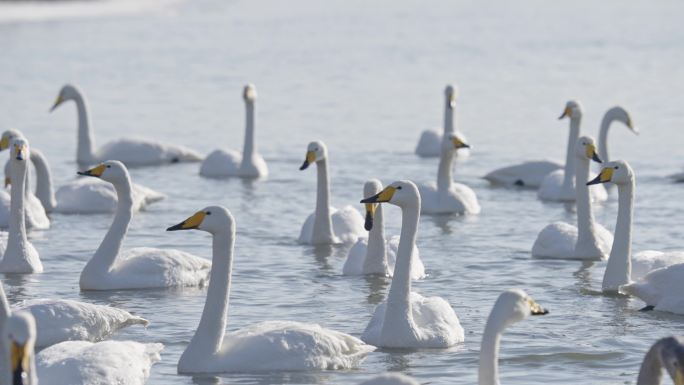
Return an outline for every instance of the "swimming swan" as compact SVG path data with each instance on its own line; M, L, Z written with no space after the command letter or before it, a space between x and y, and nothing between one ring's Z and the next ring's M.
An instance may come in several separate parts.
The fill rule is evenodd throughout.
M414 183L409 181L401 181L393 183L377 194L362 200L361 203L371 204L388 202L401 208L402 214L402 223L400 240L392 282L386 300L376 307L374 314L362 335L362 340L374 346L390 348L445 348L464 341L464 332L457 316L448 302L439 297L424 297L417 293L411 291L411 268L420 214L420 194Z
M330 205L330 193L327 160L328 155L327 148L322 141L313 141L308 146L305 160L299 170L306 170L314 161L317 168L317 190L315 212L308 216L302 227L298 241L301 244L322 244L353 243L366 234L363 225L364 221L358 211L351 206L346 206L339 210Z
M163 348L162 344L155 343L145 344L129 341L108 341L96 343L84 341L72 341L62 342L45 349L36 356L34 352L36 333L36 324L32 315L26 312L17 312L8 318L2 337L8 354L1 355L9 359L10 369L0 374L0 379L3 384L22 385L36 385L41 378L40 384L61 385L124 384L131 385L143 385L149 377L151 366L160 359L159 353Z
M677 336L671 336L659 340L655 342L646 354L642 362L639 372L636 385L658 385L662 384L662 373L664 368L670 377L675 385L684 385L684 338Z
M79 340L98 341L106 338L120 329L137 324L147 326L149 322L143 318L132 315L124 310L109 306L96 305L72 300L50 299L36 299L23 301L15 305L11 311L24 311L32 314L36 321L38 334L35 343L36 347L45 347L68 340ZM10 315L9 304L0 283L0 331Z
M369 231L368 239L360 238L349 251L343 270L343 275L365 275L376 274L391 277L393 273L399 242L399 236L392 236L389 240L385 238L383 207L379 204L365 204L366 214L365 228ZM418 248L414 244L411 272L411 279L421 279L425 277L424 265L420 259ZM372 179L364 184L364 196L368 197L379 193L382 189L382 183L376 179Z
M420 197L422 198L421 213L430 214L445 214L449 213L462 214L478 214L481 210L476 194L471 188L463 184L453 182L452 171L452 163L454 154L457 149L470 147L458 134L449 134L442 141L442 150L438 167L437 184L418 185L420 192Z
M555 222L548 225L540 232L532 247L532 257L567 259L596 260L603 260L607 258L613 239L612 233L599 224L595 223L587 184L585 183L589 180L590 164L591 159L601 164L601 160L597 155L594 139L584 135L578 139L574 148L576 159L575 176L577 211L577 226L564 222Z
M441 153L441 145L443 138L455 132L454 125L454 116L456 104L456 100L458 96L458 90L451 85L447 85L444 92L445 96L444 119L443 128L439 129L429 129L422 132L415 150L416 154L421 157L439 157ZM457 156L465 156L469 155L469 148L462 148L457 151ZM462 138L464 136L460 134Z
M125 165L118 161L108 161L84 172L79 172L80 175L96 177L111 183L117 191L118 201L116 213L112 224L99 247L80 275L80 289L85 290L107 290L153 288L185 286L203 286L208 278L211 266L209 261L179 250L142 247L133 248L122 252L122 247L133 212L133 201L130 177Z
M225 334L229 301L235 234L235 222L228 209L218 206L212 206L199 211L184 221L166 230L171 231L196 229L208 232L212 235L213 254L211 275L205 305L197 330L180 358L178 365L178 373L211 373L330 369L346 369L356 367L373 348L352 336L323 328L318 325L287 321L274 321L264 322Z
M66 101L73 100L76 104L78 116L78 129L77 162L82 165L90 165L110 159L118 160L130 167L150 166L182 162L201 162L201 156L192 150L182 146L169 145L145 139L132 138L128 137L107 143L95 151L94 137L90 127L90 120L88 116L88 109L85 96L77 87L68 84L62 87L56 100L50 111L54 110Z
M27 238L26 231L25 200L26 195L25 191L28 168L27 161L30 155L28 142L23 138L17 137L10 142L11 170L12 179L16 181L16 185L11 191L11 198L10 221L6 248L0 266L0 273L43 273L43 267L37 251Z
M249 84L244 87L243 98L245 102L246 112L246 124L244 144L242 154L232 150L220 149L215 150L206 157L202 163L200 169L200 175L208 177L218 178L234 176L252 178L266 177L268 174L268 169L265 161L261 155L257 153L256 147L254 127L255 117L255 103L257 96L255 85Z
M681 267L675 267L684 262L684 253L678 252L663 252L646 251L632 255L631 246L631 241L635 177L634 172L627 162L623 161L607 162L597 177L586 184L591 185L610 182L617 185L618 195L618 212L614 240L603 279L602 290L606 293L614 293L621 292L643 298L648 305L658 309L661 302L671 310L672 302L677 303L684 309L684 303L680 302L682 284L684 280ZM671 266L672 269L661 271L661 267ZM638 283L630 286L631 281L637 279Z

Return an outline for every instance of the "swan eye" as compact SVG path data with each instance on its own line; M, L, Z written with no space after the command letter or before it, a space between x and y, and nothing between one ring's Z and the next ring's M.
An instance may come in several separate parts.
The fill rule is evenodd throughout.
M397 190L401 190L402 188L402 186L397 186L396 188Z
M617 169L615 170L619 169L619 166L615 166L614 169Z
M208 215L211 215L211 211L208 211L204 214Z
M107 165L106 168L111 168L111 165Z

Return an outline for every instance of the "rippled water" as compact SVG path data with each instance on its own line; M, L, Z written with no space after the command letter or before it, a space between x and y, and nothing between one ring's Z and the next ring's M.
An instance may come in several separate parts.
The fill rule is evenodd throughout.
M306 383L355 384L381 371L401 371L435 385L476 383L478 352L484 321L500 290L521 286L552 312L513 326L503 338L501 367L503 383L606 384L634 383L641 358L654 339L682 331L684 317L655 312L641 313L639 300L604 296L599 293L605 263L532 260L529 251L538 231L552 220L575 220L562 205L540 203L533 192L491 188L480 177L493 168L524 159L564 158L568 122L555 120L569 97L581 99L585 106L584 132L596 135L602 113L616 103L626 106L643 133L638 138L616 124L611 135L612 157L630 160L638 175L634 241L635 249L684 249L681 243L682 187L664 178L684 166L681 91L684 87L684 44L680 2L614 1L545 2L403 1L266 2L199 0L161 7L152 12L83 19L84 13L61 15L44 22L19 22L0 13L0 127L18 127L49 157L57 184L75 176L75 113L70 105L48 115L47 111L63 82L77 82L89 95L98 142L130 133L184 144L207 153L219 144L240 149L243 135L242 85L252 81L258 88L257 137L272 174L266 181L209 180L198 177L198 164L132 170L133 180L168 194L168 199L135 216L126 246L175 247L210 258L209 237L202 233L165 233L164 229L209 204L224 204L234 213L238 226L229 330L269 319L312 321L359 336L388 287L389 280L340 276L347 247L317 248L295 244L300 226L315 204L315 173L297 171L309 140L326 140L331 158L333 205L356 204L366 179L431 181L436 175L436 160L421 160L411 154L421 129L441 124L442 89L448 81L460 85L460 125L474 148L471 158L457 165L456 179L469 185L478 193L483 213L473 217L422 217L418 243L429 277L413 286L421 294L443 296L453 305L466 331L466 343L447 350L372 352L359 370L338 372L246 374L194 378L175 374L177 359L196 329L206 292L198 289L81 293L77 275L98 245L111 220L109 215L77 216L52 215L52 229L30 234L46 268L45 274L2 278L11 302L38 297L62 297L121 307L151 320L149 328L128 328L114 338L165 343L163 361L155 366L149 384ZM615 196L597 210L597 220L612 229L617 207ZM389 207L389 232L398 233L398 209Z

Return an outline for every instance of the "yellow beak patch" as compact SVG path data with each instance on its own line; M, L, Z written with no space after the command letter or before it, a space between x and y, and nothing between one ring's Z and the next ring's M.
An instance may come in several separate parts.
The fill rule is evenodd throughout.
M14 147L15 151L15 155L17 159L21 160L24 159L24 153L26 149L26 146L24 145L15 145Z
M675 385L684 385L684 373L682 372L684 369L680 368L678 368L677 372L676 370L675 381Z
M590 159L594 157L595 151L595 146L592 144L588 144L586 147L586 157Z
M566 107L563 112L559 119L563 119L563 118L571 116L572 112L571 108L570 107Z
M106 169L106 165L105 164L101 164L91 169L84 172L83 174L85 175L99 177L103 174Z
M2 151L8 148L9 146L9 138L5 136L3 136L1 140L0 138L0 151Z
M13 371L15 371L20 368L22 368L24 372L28 370L29 366L29 354L27 345L21 345L13 341L10 350L11 356L11 367Z
M307 151L306 158L307 163L313 163L316 159L316 155L314 151Z
M392 186L388 186L379 193L378 196L377 202L379 203L384 202L389 202L392 198L395 192L396 192L396 188Z
M599 180L604 183L606 182L610 182L612 178L613 174L613 168L608 167L603 169L602 170L599 175Z
M531 315L543 315L548 314L548 311L541 306L537 303L532 298L528 298L527 301L531 311Z

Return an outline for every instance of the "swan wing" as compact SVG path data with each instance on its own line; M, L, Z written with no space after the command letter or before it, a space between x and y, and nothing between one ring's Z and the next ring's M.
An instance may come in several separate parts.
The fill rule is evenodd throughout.
M422 132L417 145L415 149L415 154L421 157L438 157L441 151L442 131L441 129L429 129Z
M240 167L242 160L242 155L236 151L225 149L217 149L210 153L203 161L200 168L200 175L207 177L219 178L223 177L236 176L240 176Z
M672 252L664 252L651 250L647 250L636 253L632 256L632 265L631 278L636 281L638 281L652 271L661 268L676 264L684 263L684 252L670 251Z
M419 331L422 340L421 347L430 348L430 347L439 348L448 347L464 341L464 331L456 314L451 306L447 301L440 297L424 297L413 291L410 298L414 322Z
M562 164L558 162L547 160L531 161L494 170L484 176L490 183L509 187L514 186L526 188L539 188L545 176L555 171L563 168Z
M95 343L83 341L68 341L51 346L37 354L36 359L37 374L40 382L53 385L99 385L112 384L143 385L149 376L152 365L160 360L160 353L163 349L163 345L158 343L143 344L131 341L107 341Z
M199 162L202 158L198 153L184 146L170 145L146 139L134 138L125 138L113 141L107 143L98 149L97 159L102 161L109 160L118 160L124 163L128 167L138 167L183 162Z
M25 301L15 305L13 311L21 310L30 312L36 320L37 328L36 346L44 347L68 340L77 340L98 341L106 338L121 328L136 324L147 325L148 321L142 318L134 316L124 310L112 307L92 304L70 300L47 299Z
M333 228L336 237L340 239L344 243L349 243L356 242L360 237L364 237L367 233L364 227L364 219L361 215L358 210L351 206L346 206L338 210L338 209L331 208L331 213Z
M578 231L576 226L563 222L555 222L544 227L537 237L532 248L532 256L539 258L547 258L570 259L574 258L575 254L575 246L577 242L578 235Z
M680 294L684 292L684 264L680 263L654 270L646 275L640 281L620 286L620 292L630 295L638 297L648 305L653 306L655 310L664 311L679 314L684 314L684 297Z
M367 239L359 239L350 249L348 253L347 257L343 266L343 275L363 275L364 273L363 268L366 257L367 245Z

